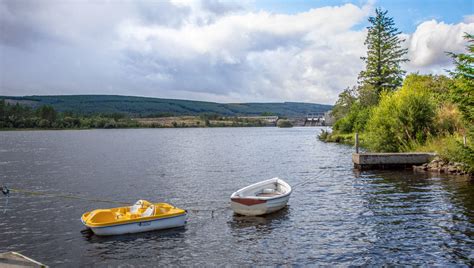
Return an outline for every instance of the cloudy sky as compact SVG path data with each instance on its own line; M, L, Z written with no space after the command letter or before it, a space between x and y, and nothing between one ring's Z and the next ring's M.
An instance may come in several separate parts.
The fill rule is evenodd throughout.
M439 74L452 67L445 51L462 52L466 43L462 37L464 32L474 33L474 5L472 0L428 0L334 1L270 0L237 2L212 0L195 1L47 0L0 0L0 95L93 94L113 94L230 102L300 101L332 104L343 89L356 83L357 75L364 66L360 58L366 51L364 44L368 16L372 16L376 7L387 8L406 40L410 62L404 66L407 71Z

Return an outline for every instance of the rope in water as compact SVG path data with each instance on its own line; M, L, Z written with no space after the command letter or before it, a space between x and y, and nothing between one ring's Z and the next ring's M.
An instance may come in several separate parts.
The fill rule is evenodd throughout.
M93 202L110 203L124 205L129 205L131 202L127 202L112 200L93 198L89 198L75 195L65 194L58 194L26 190L13 188L8 188L5 186L0 186L0 190L6 197L4 209L4 213L6 213L8 204L10 190L12 192L40 196L61 198L81 200ZM187 211L193 212L197 212L206 211L211 212L212 218L215 211L224 210L228 208L216 208L214 209L188 209ZM294 185L292 188L297 189L295 188L300 187L315 181L313 177L304 181ZM326 175L327 171L322 171L323 175Z
M58 194L42 192L26 190L13 188L8 188L5 186L0 186L0 190L6 195L4 210L6 214L10 192L25 194L37 196L49 197L60 198L80 200L94 202L108 203L124 205L129 205L131 202L127 202L112 200L93 198L89 198L75 195L65 194ZM187 211L192 212L211 212L211 215L213 218L214 212L221 210L228 209L226 208L216 208L214 209L187 209Z
M126 202L111 200L92 198L90 198L73 195L63 194L58 194L41 192L25 190L20 189L10 188L10 191L13 192L21 193L25 194L41 196L49 197L53 197L70 199L74 199L87 201L96 202L110 203L119 204L128 204L130 203Z
M299 183L293 185L292 188L295 189L299 187L303 186L316 181L314 177L310 178ZM320 175L327 175L327 171L323 171L317 176L320 177L322 176Z

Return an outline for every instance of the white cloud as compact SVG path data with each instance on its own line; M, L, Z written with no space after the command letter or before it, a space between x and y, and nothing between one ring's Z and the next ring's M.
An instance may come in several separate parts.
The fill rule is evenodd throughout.
M195 99L225 102L258 101L296 101L333 103L342 89L355 84L358 74L364 66L360 58L366 51L364 44L366 29L356 29L373 11L372 1L361 7L351 4L313 9L290 15L254 10L249 2L235 2L211 0L158 2L142 1L67 2L54 0L37 2L27 1L0 1L0 95L51 94L116 94ZM441 72L452 64L444 51L462 52L465 45L462 35L465 31L474 32L472 17L465 17L463 23L447 24L433 20L421 23L413 34L405 34L411 61L406 65L407 71Z
M474 14L470 14L472 15L468 15L464 16L464 22L467 23L474 23Z
M430 20L422 23L418 26L415 32L408 37L407 44L410 53L408 54L410 61L407 65L407 69L412 71L431 72L440 73L451 66L452 59L445 52L451 52L457 53L465 51L466 41L463 37L466 32L473 33L474 31L474 23L468 23L448 24L434 20Z
M237 95L244 100L287 100L333 102L338 90L354 83L362 64L358 59L363 53L364 31L352 31L352 27L366 18L370 9L347 4L339 7L326 7L292 15L274 14L262 11L232 14L218 18L210 24L185 23L182 27L172 28L160 25L150 25L135 21L123 22L118 29L122 49L126 51L124 64L130 69L131 73L144 78L166 90L178 89L193 92L211 92L217 95Z

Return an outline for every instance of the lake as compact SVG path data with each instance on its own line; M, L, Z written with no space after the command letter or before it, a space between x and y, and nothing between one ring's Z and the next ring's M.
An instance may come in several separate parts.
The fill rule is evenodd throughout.
M316 136L321 128L216 128L47 131L14 131L0 132L0 183L16 189L96 199L116 200L132 203L139 199L167 202L190 211L186 228L111 237L97 237L84 228L80 220L82 213L95 209L117 206L113 204L48 196L12 193L6 213L2 215L5 197L0 197L0 251L18 251L50 266L161 265L193 265L204 266L229 264L237 266L262 265L383 265L474 265L474 184L463 178L421 174L410 171L377 171L360 173L352 169L351 146L319 142ZM229 197L236 190L249 184L277 176L292 184L306 183L295 188L287 208L264 217L244 217L234 215L230 208Z

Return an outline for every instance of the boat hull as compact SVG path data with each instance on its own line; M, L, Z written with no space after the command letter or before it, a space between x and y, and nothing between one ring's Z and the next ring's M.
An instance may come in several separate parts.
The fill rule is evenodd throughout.
M117 225L106 226L102 227L96 227L86 226L92 230L96 235L104 236L125 234L136 233L158 230L180 227L184 226L186 223L187 214L184 214L176 216L145 221L136 222Z
M278 178L273 178L271 179L252 184L237 191L231 195L231 208L238 214L248 216L257 216L271 213L279 210L285 207L289 200L292 190L291 186L284 181Z
M248 201L252 198L231 198L231 207L235 213L242 215L249 216L256 216L268 214L279 210L284 208L287 204L289 200L290 196L288 195L273 199L265 200L259 203Z

